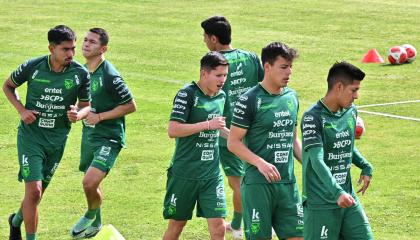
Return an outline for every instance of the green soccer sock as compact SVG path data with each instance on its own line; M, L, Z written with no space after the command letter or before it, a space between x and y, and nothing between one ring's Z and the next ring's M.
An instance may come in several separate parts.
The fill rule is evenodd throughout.
M241 228L242 218L242 213L236 212L234 212L234 215L231 223L231 227L236 230L240 229Z
M31 233L33 234L26 233L26 240L36 240L36 233Z
M12 220L12 225L15 227L20 227L23 221L23 217L22 210L20 207L19 209L15 215Z
M98 208L96 213L96 217L95 220L92 224L92 226L97 227L101 225L101 210L102 209Z
M89 219L94 219L98 209L88 209L88 210L85 214L84 216Z

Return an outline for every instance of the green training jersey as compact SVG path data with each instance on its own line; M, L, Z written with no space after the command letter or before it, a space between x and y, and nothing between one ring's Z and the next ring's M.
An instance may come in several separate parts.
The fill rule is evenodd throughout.
M239 49L232 49L234 50L220 51L229 62L229 68L227 78L225 83L223 89L226 94L226 100L223 115L226 119L226 127L230 128L234 106L236 101L240 96L251 88L257 85L264 77L264 71L260 61L256 54L246 51ZM221 146L227 146L227 140L221 137L219 142Z
M297 124L297 116L299 105L297 95L295 91L287 87L283 88L282 93L277 95L271 94L265 90L261 84L258 84L239 98L235 105L232 122L232 125L241 128L248 129L244 141L245 145L254 153L268 162L276 166L281 176L280 183L291 183L295 182L293 154L293 144L294 134ZM246 163L246 167L244 179L244 183L269 183L258 170L254 165Z
M169 170L175 176L191 179L208 179L220 176L219 163L219 148L218 144L219 130L206 130L189 136L176 138L176 145L175 150ZM179 90L174 99L172 111L170 116L170 120L182 123L192 124L212 119L216 117L222 116L226 96L222 89L215 96L211 97L204 94L204 93L195 82Z
M100 113L109 111L120 105L130 102L133 98L131 93L123 79L113 65L109 61L105 60L90 74L91 83L90 86L90 90L92 98L91 103L91 111L95 113ZM100 139L105 139L120 145L125 146L125 117L123 116L115 119L101 121L95 125L89 125L84 120L83 134L87 134L89 141L93 143Z
M361 157L354 145L355 128L357 113L356 108L353 106L335 113L331 112L324 103L320 100L317 104L311 107L308 111L304 113L301 124L303 147L303 200L308 207L327 208L339 208L336 202L338 198L342 193L346 192L356 197L352 186L350 171L352 163L365 170L367 175L371 175L372 169L369 163ZM314 169L314 164L318 164L309 156L308 150L314 147L321 147L323 150L323 163L327 171L328 175L317 173ZM327 178L332 179L321 179L320 177ZM329 181L331 184L324 184Z
M90 97L89 84L90 84L88 71L80 64L74 61L64 68L62 72L55 72L51 70L50 61L50 55L29 60L19 66L11 75L11 79L15 85L20 86L27 81L27 90L25 108L39 112L35 121L28 125L21 121L19 128L19 132L26 138L43 144L54 145L61 145L65 143L68 134L71 127L71 124L67 116L67 112L70 108L70 105L75 105L77 100L86 102L90 101Z

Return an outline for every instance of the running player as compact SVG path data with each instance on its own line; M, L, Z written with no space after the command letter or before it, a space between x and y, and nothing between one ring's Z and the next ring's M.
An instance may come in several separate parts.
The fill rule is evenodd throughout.
M16 240L22 239L20 227L23 220L25 224L26 234L26 240L36 239L36 235L38 220L38 207L42 196L59 164L62 157L71 123L84 118L89 111L90 100L89 87L89 74L83 66L73 60L76 44L76 35L68 26L60 25L49 30L48 37L50 55L44 56L29 60L18 67L4 83L3 89L7 98L20 114L21 120L18 130L17 139L17 146L20 169L18 176L19 181L25 181L25 195L20 209L9 217L10 233L9 239ZM26 105L21 103L15 90L27 81ZM74 105L78 98L78 108Z
M238 97L257 84L263 79L264 73L259 58L253 53L239 49L233 48L231 44L231 27L229 22L224 16L213 16L202 22L201 25L204 31L204 41L210 51L218 51L223 54L229 63L229 70L225 85L222 87L226 94L226 101L223 114L226 119L226 127L230 128L233 111L235 103ZM234 212L232 221L226 227L227 231L231 231L234 239L242 239L242 230L241 226L242 220L242 208L240 190L240 186L242 178L245 172L243 160L241 160L227 149L227 144L226 139L220 137L219 142L220 161L226 176L227 176L229 185L233 191L233 204Z
M224 239L225 231L226 203L223 178L219 169L219 156L218 139L223 129L226 137L225 119L222 115L226 96L222 88L228 72L228 63L221 53L215 52L209 52L201 59L200 78L198 82L194 82L179 90L173 101L173 106L168 129L168 133L171 138L176 138L176 148L168 172L163 215L165 219L169 219L168 226L163 238L165 240L173 240L178 239L187 221L191 219L194 207L197 203L197 216L206 218L211 238L215 240Z
M373 239L371 228L363 209L353 189L351 179L350 170L352 163L362 170L358 183L364 183L360 191L363 195L370 183L373 169L371 165L360 153L355 146L355 129L357 114L353 101L358 98L358 92L361 82L366 75L358 68L346 62L341 62L333 65L330 70L327 78L328 88L326 95L307 111L302 118L301 127L303 138L303 197L305 220L304 236L305 240L320 239L329 239L333 240L344 239Z
M300 162L301 158L301 145L296 133L297 120L299 104L296 92L288 87L292 70L292 64L297 55L295 50L280 42L273 42L263 48L261 56L265 74L263 81L258 85L252 88L240 97L236 102L228 142L228 149L242 159L247 162L245 175L241 186L242 202L244 209L244 223L246 239L272 239L272 227L280 239L303 239L303 213L294 172L293 154Z
M91 110L84 121L81 149L81 156L79 170L85 173L83 181L83 188L87 199L88 207L86 212L75 225L72 229L71 234L74 238L86 237L87 238L95 236L100 230L102 226L101 221L101 208L103 192L99 186L114 165L121 148L125 146L125 115L136 111L136 104L126 84L116 69L104 56L108 45L109 37L106 31L101 28L91 28L85 37L82 49L91 78Z

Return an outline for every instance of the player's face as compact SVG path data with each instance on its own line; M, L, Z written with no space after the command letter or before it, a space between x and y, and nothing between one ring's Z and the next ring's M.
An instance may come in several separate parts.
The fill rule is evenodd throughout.
M354 101L354 100L358 98L358 92L360 88L360 81L356 81L355 79L352 84L346 85L341 84L341 86L339 86L339 104L341 108L347 108L351 106Z
M58 63L62 66L66 66L70 64L75 54L76 41L64 41L57 45L55 44L50 44L49 47L50 52L52 61L54 61Z
M203 33L203 40L206 44L207 48L211 51L215 51L216 50L215 47L214 36L209 35L205 33Z
M92 32L88 32L83 42L82 51L83 55L85 58L89 58L96 57L102 54L106 51L106 46L102 46L100 42L100 36L97 34Z
M265 74L268 74L268 79L270 79L273 85L274 85L281 88L287 86L290 80L290 76L292 73L292 61L289 61L280 56L278 56L276 60L273 64L273 65L269 64L268 62L264 64L265 72Z
M203 78L205 79L208 91L212 94L216 93L221 90L226 80L226 79L228 72L228 66L225 66L221 65L210 71L204 69L203 71L202 69Z

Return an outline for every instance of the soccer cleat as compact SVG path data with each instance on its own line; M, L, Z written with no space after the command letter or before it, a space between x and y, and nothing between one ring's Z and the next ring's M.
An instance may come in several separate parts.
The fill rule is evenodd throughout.
M21 231L20 227L16 227L12 225L12 221L15 215L15 213L14 213L10 215L8 220L10 231L9 240L22 240Z
M243 239L243 232L242 228L238 229L233 229L230 223L226 225L226 230L227 232L231 232L233 237L233 240L236 240Z
M91 226L86 229L84 237L87 238L91 238L97 235L100 230L102 229L102 225L98 225L100 226Z
M77 239L84 238L86 230L89 228L94 221L96 219L89 219L84 216L83 215L73 227L70 234L74 238L72 239Z

